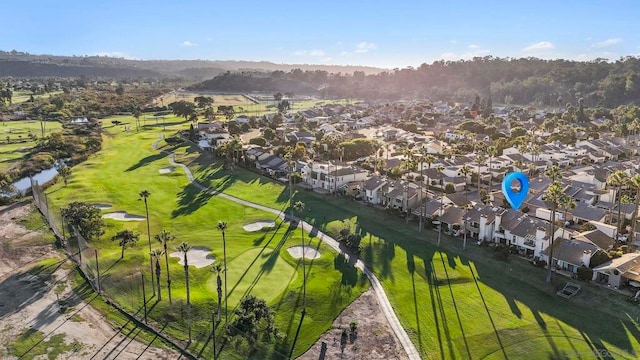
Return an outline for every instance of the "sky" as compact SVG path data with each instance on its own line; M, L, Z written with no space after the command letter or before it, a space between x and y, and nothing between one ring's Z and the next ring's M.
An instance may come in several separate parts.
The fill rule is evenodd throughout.
M363 65L393 69L445 60L471 59L476 56L559 58L577 60L610 59L640 55L640 1L542 0L481 1L429 0L403 1L299 0L295 1L157 0L82 0L33 0L29 1L7 1L2 6L4 35L0 39L0 50L15 50L38 54L67 55L105 55L137 59L187 59L268 61L277 63Z

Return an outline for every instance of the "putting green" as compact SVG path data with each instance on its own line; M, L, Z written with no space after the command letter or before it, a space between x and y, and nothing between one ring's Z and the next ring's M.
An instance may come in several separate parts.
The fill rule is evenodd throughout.
M248 250L227 263L228 276L229 307L234 307L245 294L252 294L267 301L267 304L278 296L287 288L288 284L298 276L296 270L271 249L266 249L261 253L262 249L257 248ZM214 275L207 282L207 286L214 293L216 293L216 276Z

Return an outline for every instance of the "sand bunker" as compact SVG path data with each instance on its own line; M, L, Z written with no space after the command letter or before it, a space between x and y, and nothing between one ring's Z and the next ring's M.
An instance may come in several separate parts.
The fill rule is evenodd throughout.
M93 206L101 210L108 209L112 207L110 204L102 203L97 203L93 204Z
M109 213L102 215L102 218L107 219L111 219L121 221L141 221L146 220L144 216L128 214L127 212L123 211L119 212L115 212Z
M210 265L215 261L215 257L211 253L211 249L206 248L202 247L192 247L187 253L187 255L189 266L194 266L197 268L201 268ZM179 264L184 266L184 254L181 252L174 252L169 254L169 256L179 258Z
M270 229L275 227L275 225L276 225L274 221L256 221L258 222L251 223L243 226L243 230L250 232L254 232L262 230L264 228Z
M320 257L321 253L314 248L307 246L304 247L304 251L302 246L295 246L293 247L289 247L287 250L291 256L297 259L302 258L304 252L304 257L308 259L316 259Z
M167 167L159 169L159 173L162 174L167 174L172 172L176 169L175 168L174 166L169 166L171 167Z

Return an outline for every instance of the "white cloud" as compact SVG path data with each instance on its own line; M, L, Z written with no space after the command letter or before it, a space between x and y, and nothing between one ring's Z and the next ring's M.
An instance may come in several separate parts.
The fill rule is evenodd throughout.
M354 53L366 53L370 51L370 50L374 50L377 49L377 45L375 43L361 42L356 46Z
M358 43L355 48L352 52L347 51L343 51L339 54L344 57L349 57L355 54L364 54L377 49L377 44L374 43L364 42L365 41Z
M540 41L542 42L535 43L526 47L522 49L522 51L527 52L534 52L542 50L550 50L555 48L555 47L551 42L547 41Z
M199 45L190 41L185 41L180 45L183 47L188 47L186 48L193 47Z
M480 47L480 46L476 44L472 44L467 47L470 49L479 49Z
M292 53L296 56L304 56L317 57L321 57L325 56L325 52L322 50L312 49L314 50L299 50Z
M619 43L622 42L622 39L618 38L609 38L609 39L599 42L593 43L591 46L594 48L602 48L614 45Z

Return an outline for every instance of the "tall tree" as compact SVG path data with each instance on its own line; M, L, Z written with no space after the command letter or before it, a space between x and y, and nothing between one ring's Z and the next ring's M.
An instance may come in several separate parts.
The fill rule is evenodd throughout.
M302 201L298 201L294 204L294 208L298 215L299 219L299 223L301 231L302 245L302 257L303 283L303 308L302 312L306 314L306 275L305 264L306 248L304 238L304 230L303 226L305 205Z
M492 188L493 176L492 167L492 163L493 159L497 154L498 152L496 147L494 146L489 146L486 151L488 156L489 156L489 171L491 176L490 177L488 193L491 197Z
M175 240L176 237L172 235L169 231L163 229L160 234L155 234L155 238L158 242L162 243L164 252L166 266L167 280L167 287L168 293L169 303L172 304L171 288L171 280L170 276L168 256L167 245L168 242Z
M551 214L549 228L549 255L548 268L546 282L550 284L551 280L553 263L553 248L555 235L556 213L558 207L563 201L565 195L559 182L554 181L546 190L544 196L544 200L550 208Z
M267 341L277 331L275 324L273 311L267 305L263 299L259 299L252 295L248 295L241 300L239 306L234 312L235 317L233 323L226 325L226 336L231 337L239 335L245 338L248 344L250 355L256 350L261 334Z
M554 164L546 169L545 172L545 176L552 180L552 182L554 182L559 181L559 180L561 176L561 172L560 168L556 165Z
M152 287L153 294L155 297L155 286L153 266L153 262L151 256L151 242L150 223L148 207L148 203L147 199L151 194L148 190L144 189L144 190L140 191L138 200L143 200L145 205L146 221L147 226L148 244L150 260L150 269L151 273Z
M157 301L162 301L161 288L160 284L161 268L160 261L165 252L161 249L154 249L151 253L152 259L154 260L155 266L155 273L158 291L158 296Z
M217 305L217 319L219 323L221 319L221 315L222 293L222 285L221 274L224 271L222 266L218 261L216 264L212 265L211 271L215 273L216 274L217 292L217 296L218 300Z
M95 205L82 202L71 202L67 208L62 209L62 215L65 220L65 223L74 228L87 240L94 240L104 233L103 229L104 223L101 212Z
M178 251L182 252L183 254L184 270L185 274L186 290L187 312L188 322L188 330L189 344L192 340L191 327L191 314L190 291L189 273L188 266L188 253L191 247L187 242L182 242L178 248Z
M631 227L631 241L635 241L636 237L636 226L638 214L638 209L640 205L640 174L637 174L629 179L629 184L631 188L635 190L635 195L634 208L632 216Z
M60 164L60 165L56 167L59 175L62 177L63 180L66 188L67 184L68 186L68 181L71 175L71 168L63 163Z
M121 248L121 256L120 260L124 258L124 252L126 247L131 247L135 245L139 238L139 236L135 234L130 230L122 230L116 234L110 239L113 241L118 241Z
M481 188L481 166L485 165L486 157L482 154L478 154L475 159L475 161L477 165L477 176L478 174L477 181L477 186L479 192Z
M228 324L228 303L227 280L227 271L226 248L226 242L225 231L227 227L227 223L224 221L219 221L217 225L217 229L222 232L223 244L223 251L224 283L224 287L225 297L224 301L225 305L225 323Z
M444 180L442 175L445 168L444 166L440 165L437 168L437 170L440 175L441 180L440 181L440 207L439 205L440 213L440 218L443 213L443 209L444 187ZM442 231L442 222L440 219L439 223L438 240L438 246L440 246Z
M607 181L614 189L614 195L611 202L617 202L618 214L616 222L616 233L615 242L617 247L619 240L618 238L621 231L621 226L623 222L621 219L621 191L622 187L628 185L629 177L625 171L621 170L617 170L608 177ZM612 211L610 215L612 218Z

